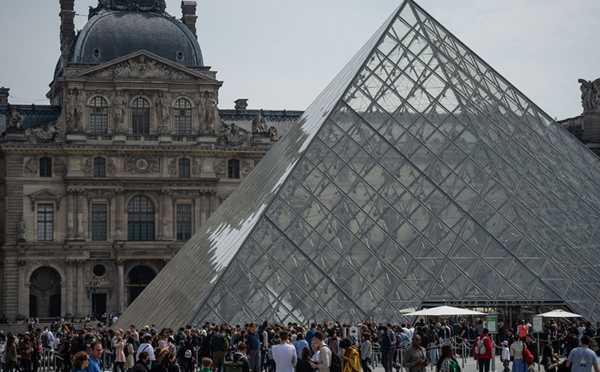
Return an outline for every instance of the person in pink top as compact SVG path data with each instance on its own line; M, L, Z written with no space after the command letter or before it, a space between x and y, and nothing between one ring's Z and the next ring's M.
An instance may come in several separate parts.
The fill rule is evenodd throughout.
M488 336L489 330L486 328L484 328L481 335L477 338L473 344L473 351L474 357L478 362L478 372L490 372L490 363L492 356L492 352L493 352L491 340Z

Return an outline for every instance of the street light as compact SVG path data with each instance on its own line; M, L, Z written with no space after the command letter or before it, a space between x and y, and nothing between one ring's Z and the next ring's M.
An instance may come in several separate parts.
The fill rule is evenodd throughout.
M92 279L89 284L89 287L92 292L92 314L91 318L92 320L96 320L96 302L95 295L100 283L97 277L94 275Z

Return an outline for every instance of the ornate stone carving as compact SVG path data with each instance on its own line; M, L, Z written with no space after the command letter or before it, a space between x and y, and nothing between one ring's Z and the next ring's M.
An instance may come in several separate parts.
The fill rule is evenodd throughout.
M216 174L225 174L226 172L226 161L224 160L217 160L215 163L214 169Z
M267 122L265 117L262 115L262 111L260 112L259 112L257 116L252 122L252 132L255 133L264 133L268 132Z
M252 168L252 164L251 162L247 160L243 160L241 166L242 173L246 175L247 173L248 175Z
M131 10L139 12L155 12L160 13L164 12L166 8L166 4L165 0L99 0L98 5L96 8L89 7L88 19L99 13L103 9L124 11L125 10Z
M118 64L112 68L109 68L90 74L90 76L103 78L110 77L123 77L150 78L177 79L181 80L190 78L193 76L183 72L175 70L171 67L151 59L147 60L146 56L142 55L127 60Z
M23 242L27 241L25 239L26 228L25 223L23 215L18 222L17 225L17 234L18 242Z
M27 261L20 259L22 260L18 260L17 263L17 265L20 267L25 267L27 265Z
M85 195L88 200L95 199L105 199L109 201L115 196L115 193L111 190L90 190L85 193Z
M38 161L37 157L32 157L27 160L24 165L24 174L29 175L33 175L37 174L38 170L38 165L39 159Z
M170 101L162 93L156 102L156 106L157 116L159 120L159 134L169 134L170 132L169 128L168 123L170 116Z
M116 124L115 133L120 134L125 133L124 118L125 120L127 105L126 100L122 91L118 91L115 96L113 103L113 117Z
M53 166L55 174L63 175L67 175L68 170L67 166L64 160L59 158L56 158L53 163Z
M25 137L28 142L33 143L50 143L55 142L55 139L60 135L58 127L57 129L56 121L52 122L47 122L47 121L36 127L29 128L25 130Z
M7 129L21 129L23 128L22 123L22 118L15 107L13 105L11 112L11 113L6 115L6 125Z
M83 104L84 99L83 94L78 94L77 89L69 91L63 102L61 115L64 117L66 125L68 130L73 131L78 131L81 129L80 126L84 111Z
M221 121L221 125L219 129L218 139L218 143L222 145L237 146L241 145L245 142L249 141L252 135L247 131L239 127L234 123L229 125Z
M248 106L248 102L247 104L248 99L243 99L241 98L234 101L235 104L234 109L237 110L246 110Z
M577 80L581 85L580 87L582 94L581 93L582 104L584 111L589 111L596 110L600 109L600 78L593 81L589 81L582 79Z
M195 160L193 160L192 165L192 174L195 176L200 176L201 174L201 167L200 163Z
M147 156L131 155L125 155L125 172L134 173L158 173L160 168L159 160L158 156L154 155Z
M273 126L271 126L268 131L269 131L269 136L271 140L276 141L278 140L278 136L277 129Z
M117 172L117 169L115 164L112 158L108 158L107 161L107 170L106 168L107 173L111 176L115 176Z
M169 163L168 168L168 173L172 176L176 176L177 174L178 167L178 163L177 159L174 159Z
M92 172L93 168L93 161L91 157L87 158L82 166L82 170L85 174L89 174Z

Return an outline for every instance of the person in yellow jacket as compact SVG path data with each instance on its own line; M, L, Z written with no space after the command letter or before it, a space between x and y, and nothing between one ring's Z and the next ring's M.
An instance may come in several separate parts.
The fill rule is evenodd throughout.
M359 354L355 347L353 347L352 342L349 338L345 338L340 342L340 346L344 351L343 355L341 356L342 372L360 372L361 370L359 356Z

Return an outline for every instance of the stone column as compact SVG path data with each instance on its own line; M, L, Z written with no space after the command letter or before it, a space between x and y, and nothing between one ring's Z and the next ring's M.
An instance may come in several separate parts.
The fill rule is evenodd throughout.
M124 197L124 190L122 189L115 190L116 195L115 212L115 218L116 222L115 231L115 240L124 240L124 231L126 231L126 227L124 219L125 214Z
M66 238L71 240L74 236L74 227L75 223L74 208L74 191L72 190L67 190L67 197L68 195L67 204L67 234Z
M162 225L161 240L167 240L169 235L169 225L168 220L169 208L170 204L169 191L165 190L161 190L160 195L161 195L160 222Z
M124 311L124 266L125 260L121 259L117 259L116 264L117 262L117 313L121 315Z
M75 262L72 260L68 260L65 262L66 272L66 296L65 309L64 311L67 316L68 317L73 315L73 289L72 285L73 281L73 269Z
M84 271L83 273L85 261L83 260L76 260L77 276L77 316L84 316L84 305L86 301L85 289L84 276Z
M210 205L209 212L210 213L209 216L213 214L215 212L219 205L218 199L215 191L211 191L210 193L209 200Z
M82 219L81 223L82 227L82 232L81 234L82 238L87 240L89 235L89 215L90 217L89 210L89 201L90 203L89 195L88 195L84 193L82 195L83 204L81 205L80 206L82 210Z
M208 207L208 195L206 191L201 191L200 202L200 225L203 225L206 221L209 214Z
M194 216L194 229L192 235L198 230L201 225L201 204L200 199L201 201L201 192L199 192L198 196L193 200Z
M18 315L29 316L29 290L26 294L26 287L28 288L27 280L26 275L26 260L17 260L18 270L18 286L17 307L17 311Z
M83 217L84 219L83 210L83 206L85 202L83 191L84 190L78 190L77 193L77 230L76 235L77 239L83 239L84 234Z

